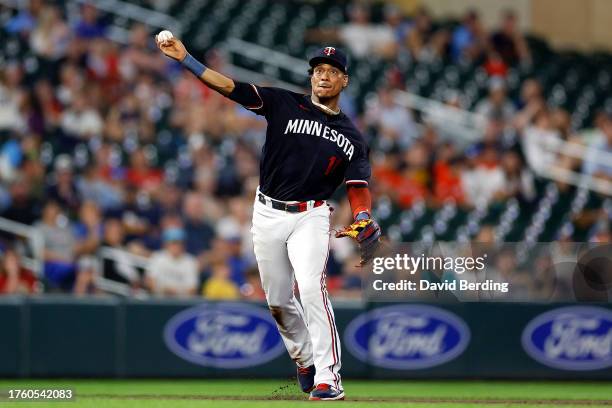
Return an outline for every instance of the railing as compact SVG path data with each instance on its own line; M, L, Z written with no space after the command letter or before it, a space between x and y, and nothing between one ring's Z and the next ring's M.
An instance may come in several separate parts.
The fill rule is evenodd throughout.
M145 290L134 290L128 285L107 279L102 276L103 267L103 263L105 259L111 260L120 263L126 263L133 267L141 268L147 270L149 263L149 259L120 249L109 247L101 247L96 254L96 263L97 273L95 279L95 283L96 287L104 291L124 296L132 296L138 298L145 298L149 296ZM21 252L19 257L21 265L25 268L32 271L38 278L42 277L43 271L44 238L37 231L38 228L0 217L0 231L24 238L28 241L32 256Z
M20 261L22 266L31 271L38 276L42 276L43 270L44 239L41 235L37 233L36 228L31 226L1 217L0 218L0 230L27 239L32 253L32 257L25 254L20 254Z
M610 165L612 162L612 153L596 150L591 146L586 146L575 142L562 140L559 135L552 134L547 139L541 135L531 135L532 129L526 129L523 133L521 141L524 147L528 143L535 143L536 147L544 154L548 153L554 155L553 160L549 163L536 163L530 162L530 156L527 155L528 163L537 175L544 177L563 183L591 190L608 196L612 196L612 182L606 179L558 165L559 162L558 157L566 157L580 160L582 164L585 160L600 165Z
M266 84L279 87L296 92L301 93L305 92L304 88L266 75L231 64L227 64L228 74L234 79L245 82L254 83L259 85Z
M147 270L149 263L149 259L145 257L133 254L127 251L110 247L101 247L97 253L98 269L95 279L95 286L101 290L123 296L131 296L137 298L145 298L149 297L148 293L141 289L132 289L129 285L107 279L103 277L103 264L104 260L110 260L119 263L127 264L131 267L141 268Z
M307 63L302 59L296 58L278 51L253 43L234 38L230 38L222 45L222 49L227 53L235 53L240 55L265 64L270 67L281 68L296 75L305 76L309 67Z
M440 131L458 137L464 142L471 143L480 139L482 135L487 121L485 116L455 107L449 106L441 102L432 99L426 98L416 94L403 91L395 91L394 97L396 103L412 110L421 112L425 121L432 124Z

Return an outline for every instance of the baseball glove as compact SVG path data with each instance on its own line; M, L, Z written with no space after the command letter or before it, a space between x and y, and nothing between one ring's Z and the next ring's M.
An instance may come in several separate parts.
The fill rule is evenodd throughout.
M374 254L380 243L381 230L379 225L373 219L364 219L360 220L357 220L342 230L336 233L336 238L349 237L355 239L359 246L361 259L360 261L360 265L365 265L373 258Z

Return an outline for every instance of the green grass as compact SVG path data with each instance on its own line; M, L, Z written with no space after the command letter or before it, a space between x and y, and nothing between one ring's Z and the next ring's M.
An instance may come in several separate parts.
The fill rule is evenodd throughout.
M27 408L60 407L78 408L85 407L103 408L210 407L252 408L269 407L300 407L311 404L291 380L257 380L253 379L237 380L126 380L0 380L0 390L5 391L10 388L73 388L76 394L76 402L0 402L1 407ZM612 405L612 383L574 382L538 382L464 381L386 381L346 380L344 386L351 407L440 407L458 408L471 407L553 407L557 408L572 407L595 407Z

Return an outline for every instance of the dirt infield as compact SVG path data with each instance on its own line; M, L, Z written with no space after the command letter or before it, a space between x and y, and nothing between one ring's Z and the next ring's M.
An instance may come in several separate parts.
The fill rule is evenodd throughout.
M377 402L382 403L387 402L404 403L439 404L443 403L458 404L493 404L506 405L510 404L521 405L573 405L592 406L590 405L607 406L612 406L612 400L580 399L481 399L459 398L412 398L408 397L370 398L356 397L352 398L348 397L346 401L367 402ZM129 394L121 395L113 394L88 394L79 397L81 398L127 400L131 399L136 400L214 400L237 401L265 401L276 400L299 401L305 400L307 396L297 395L284 395L280 397L276 395L255 397L255 396L242 397L240 396L217 396L195 395L179 395Z

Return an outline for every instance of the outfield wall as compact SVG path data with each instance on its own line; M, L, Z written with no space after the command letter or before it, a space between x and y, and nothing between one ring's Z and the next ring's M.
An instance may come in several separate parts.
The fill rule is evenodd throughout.
M288 358L273 321L264 305L249 303L206 303L190 301L161 300L145 301L103 298L46 297L18 298L0 298L0 377L285 377L294 375L294 363ZM381 378L457 378L612 379L612 304L529 304L509 303L398 304L383 303L363 305L336 303L335 316L342 344L342 371L346 377Z

